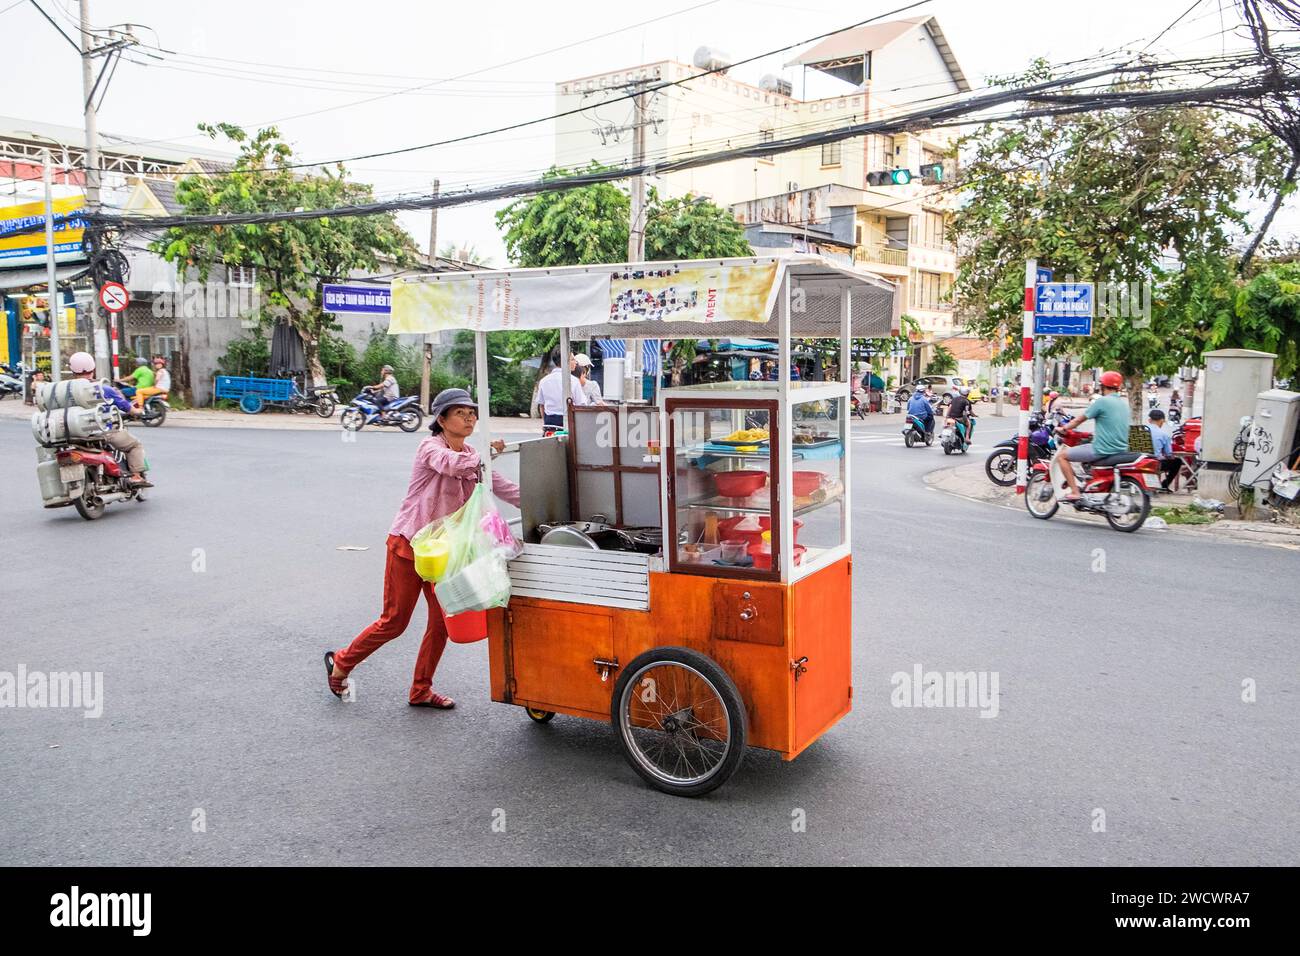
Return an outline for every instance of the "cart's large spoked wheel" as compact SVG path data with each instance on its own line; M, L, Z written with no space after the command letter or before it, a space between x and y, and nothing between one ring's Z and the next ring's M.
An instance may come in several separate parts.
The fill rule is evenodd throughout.
M622 672L614 690L610 715L626 758L639 775L657 789L674 795L698 796L718 788L734 773L742 759L747 737L747 720L744 705L733 682L715 662L698 652L680 646L651 649L633 660Z

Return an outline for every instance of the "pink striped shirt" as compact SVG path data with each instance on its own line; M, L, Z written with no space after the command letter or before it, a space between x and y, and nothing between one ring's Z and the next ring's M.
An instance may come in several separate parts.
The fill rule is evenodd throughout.
M443 435L431 435L422 441L417 451L406 495L390 529L390 535L397 535L409 541L419 530L432 521L455 512L467 501L479 479L480 454L468 444L459 452L452 450ZM520 500L520 488L494 469L492 473L492 490L496 496L516 506Z

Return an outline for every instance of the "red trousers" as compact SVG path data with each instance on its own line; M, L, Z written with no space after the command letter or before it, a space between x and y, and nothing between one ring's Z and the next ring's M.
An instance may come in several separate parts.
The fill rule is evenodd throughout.
M432 584L421 579L415 569L413 552L408 541L399 535L390 535L388 539L382 610L380 617L357 636L347 648L336 653L334 662L345 672L349 672L383 644L400 636L406 629L419 597L423 592L428 608L428 618L415 666L409 699L412 703L427 700L430 694L432 678L447 642L446 624Z

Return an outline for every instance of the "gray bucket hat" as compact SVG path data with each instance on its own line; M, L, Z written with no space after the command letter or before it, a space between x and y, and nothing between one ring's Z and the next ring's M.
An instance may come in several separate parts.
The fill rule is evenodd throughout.
M465 388L448 388L438 393L431 403L430 412L431 418L430 431L434 434L439 434L442 430L437 419L451 407L467 407L478 411L478 406Z

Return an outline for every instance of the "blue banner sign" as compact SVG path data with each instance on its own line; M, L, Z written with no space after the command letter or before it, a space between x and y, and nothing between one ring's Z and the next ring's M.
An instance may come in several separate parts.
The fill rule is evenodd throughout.
M391 292L389 287L372 285L345 285L325 284L323 288L323 307L325 311L335 313L345 313L391 315Z

